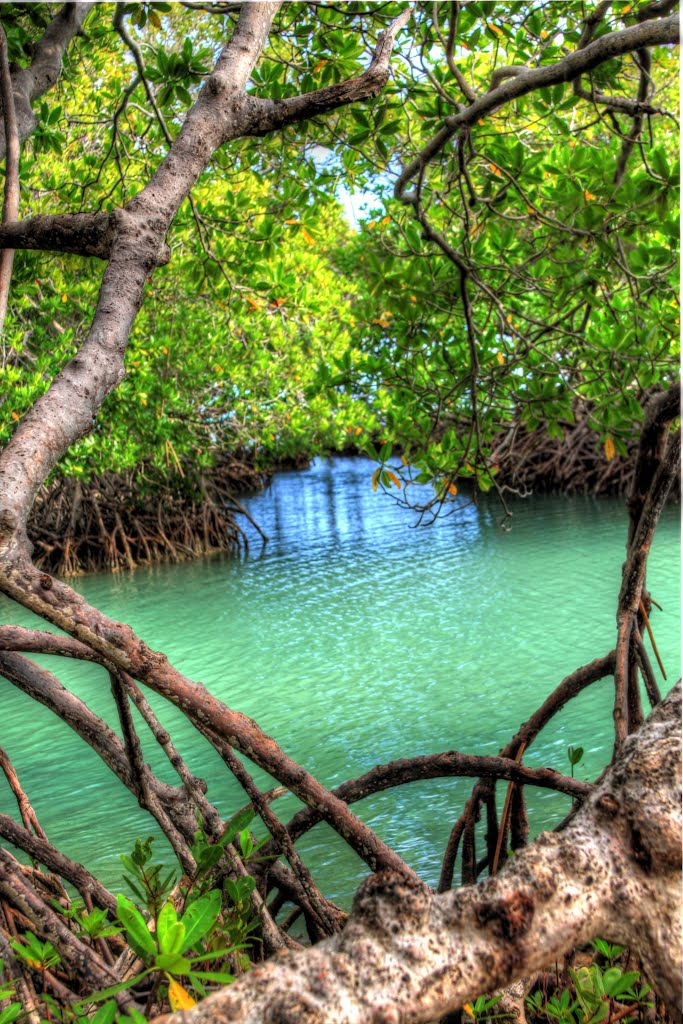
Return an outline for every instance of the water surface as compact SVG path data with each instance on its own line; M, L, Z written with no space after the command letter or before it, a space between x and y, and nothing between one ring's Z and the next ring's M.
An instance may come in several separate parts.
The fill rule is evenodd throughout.
M453 749L494 755L564 675L612 648L615 636L615 612L627 524L622 501L539 497L515 504L512 532L499 528L500 510L493 498L427 528L414 528L415 516L371 489L372 464L359 458L315 462L309 471L278 474L269 490L251 499L248 506L271 540L263 547L253 530L250 554L234 561L223 558L76 580L77 589L109 615L131 624L152 647L165 651L179 669L206 684L216 696L253 718L326 785L332 786L393 758ZM2 745L11 756L49 838L115 888L120 877L117 855L154 830L134 799L69 728L3 681ZM408 785L355 804L355 810L431 884L437 881L444 842L471 786L466 781L449 779ZM606 680L571 703L525 755L525 763L568 771L567 745L584 746L586 753L575 774L592 779L608 760L612 742L610 682ZM650 558L648 584L665 611L653 613L653 628L671 683L679 676L679 541L677 509L668 509L660 525ZM153 703L192 769L209 782L209 795L226 815L248 802L213 752L179 712L154 697ZM326 826L319 826L300 842L300 850L329 895L345 902L366 870ZM117 727L105 671L56 658L41 660L113 727ZM555 825L568 807L567 798L550 793L530 794L531 826L535 832ZM153 743L145 742L147 758L167 781L176 781ZM0 599L2 620L33 624L34 617ZM17 814L5 785L0 788L0 811ZM273 805L285 819L298 804L289 796ZM266 787L271 781L259 770L255 778Z

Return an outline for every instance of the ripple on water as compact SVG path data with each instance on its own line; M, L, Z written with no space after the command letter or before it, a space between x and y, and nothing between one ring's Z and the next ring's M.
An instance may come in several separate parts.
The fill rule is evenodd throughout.
M621 501L538 497L514 506L514 529L506 534L496 525L500 514L492 499L428 528L413 529L414 516L370 489L372 464L359 458L315 462L309 471L279 474L268 490L251 499L248 507L272 540L263 548L254 533L249 556L145 569L130 576L99 575L75 581L87 598L110 614L132 624L141 636L227 703L256 719L285 749L330 787L393 758L451 749L494 754L564 675L611 648L614 636L614 611L625 538L625 516ZM8 685L3 689L3 746L10 752L50 838L113 885L120 877L117 855L152 830L135 801L69 729ZM432 884L438 879L441 851L470 787L466 780L447 779L413 784L366 799L354 808ZM611 745L610 686L606 681L573 701L525 756L526 763L567 770L566 747L582 745L587 751L576 775L593 778L608 759ZM674 679L679 661L679 540L677 511L669 510L660 525L650 558L649 585L665 611L653 617L658 645ZM210 794L226 815L246 801L217 758L178 711L152 695L152 702L195 772L209 780ZM301 839L302 852L331 897L347 901L365 869L326 825ZM59 662L60 679L116 728L107 675L96 667ZM551 827L567 809L567 798L548 792L529 794L532 829ZM145 755L168 782L174 779L152 741L144 741ZM29 624L37 621L3 602L4 619ZM7 787L0 790L0 811L15 813ZM275 805L284 818L298 806L290 796ZM271 784L263 772L255 772L260 784ZM55 660L42 659L47 668L58 670Z

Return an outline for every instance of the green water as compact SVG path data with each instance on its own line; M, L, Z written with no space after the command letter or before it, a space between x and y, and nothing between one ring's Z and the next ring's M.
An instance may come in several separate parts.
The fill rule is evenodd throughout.
M516 505L512 532L502 532L493 500L427 528L413 529L414 516L370 489L371 464L360 459L317 462L309 471L280 474L268 491L251 500L250 509L272 539L263 549L254 535L250 554L234 562L223 559L80 579L75 586L104 611L132 625L152 647L164 650L179 669L206 684L220 699L251 716L326 785L332 786L393 758L450 749L495 754L563 676L610 649L615 639L614 611L624 550L625 515L621 501L538 497ZM134 799L64 724L3 681L1 745L9 752L50 839L114 887L120 877L117 854L130 848L135 838L153 831ZM465 780L444 780L407 785L356 804L354 809L430 883L436 883L445 840L471 786ZM567 771L566 745L584 745L586 754L576 773L580 778L594 778L609 757L612 737L610 683L604 681L571 703L525 755L525 763ZM653 627L671 684L677 677L680 658L678 509L668 509L659 528L649 562L649 586L665 611L653 613ZM155 698L153 703L193 770L209 781L209 795L226 815L247 801L215 755L179 712ZM345 902L366 870L326 826L319 826L300 842L300 850L329 895ZM41 660L113 727L117 727L106 674L98 668L55 659ZM543 792L529 795L532 830L552 827L569 807L565 797ZM1 599L1 620L31 624L35 619ZM176 781L152 742L144 745L149 760L167 781ZM0 789L0 810L17 815L5 784ZM285 819L298 804L289 796L273 805Z

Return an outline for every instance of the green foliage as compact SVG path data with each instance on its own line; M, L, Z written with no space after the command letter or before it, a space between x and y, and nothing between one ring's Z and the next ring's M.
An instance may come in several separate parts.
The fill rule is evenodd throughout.
M192 849L199 865L195 879L175 885L175 871L163 877L160 865L152 864L152 838L137 840L131 853L120 857L126 883L140 901L139 906L124 894L118 894L115 922L103 908L86 911L79 899L65 907L56 900L52 902L77 937L89 944L118 935L142 962L142 969L126 980L95 992L87 992L71 1007L58 1003L48 992L43 995L49 1019L58 1019L64 1024L80 1024L87 1020L102 1024L144 1024L146 1018L132 1007L127 1015L120 1015L114 997L151 977L161 998L167 1000L171 1010L187 1009L206 996L210 987L232 983L236 971L245 972L250 966L248 951L256 940L253 934L259 923L250 899L256 880L250 875L233 879L216 870L230 843L237 840L244 860L255 857L258 848L247 829L255 814L247 808L228 821L217 843L211 844L200 824ZM57 968L62 973L69 969L54 946L28 931L11 941L12 950L32 970L40 973ZM0 985L0 998L9 1002L0 1013L0 1024L10 1024L24 1013L21 1003L10 1001L16 997L14 981ZM102 1003L93 1016L83 1016L87 1007ZM207 856L208 849L217 851L214 856Z
M60 962L60 956L50 942L42 942L31 930L10 941L13 950L25 963L39 971L44 971L49 969Z
M584 755L584 747L574 747L570 745L567 749L567 755L571 770L572 778L574 775L574 767L580 763Z
M373 484L418 504L427 500L421 486L433 483L432 504L453 506L455 479L463 478L484 491L497 487L496 437L513 423L559 436L583 406L606 456L625 452L641 418L642 397L677 373L679 307L677 298L678 186L677 144L668 113L652 115L619 183L614 178L631 117L607 113L563 84L531 92L481 119L424 170L420 210L469 268L470 324L466 322L458 269L429 238L414 209L389 197L393 181L463 99L446 57L446 39L454 35L452 59L479 94L485 94L498 68L552 65L577 46L583 29L584 4L568 0L558 4L416 5L410 31L398 35L391 80L379 97L265 138L236 140L215 154L193 191L194 209L183 203L168 237L174 258L152 278L128 348L125 380L107 402L92 432L69 451L59 471L79 478L152 464L148 487L168 483L200 495L202 474L222 450L245 453L261 468L317 451L359 446L374 458L378 438L406 452L407 466L381 465ZM226 23L171 4L122 4L122 16L144 59L146 88L103 5L95 5L77 59L67 58L59 96L47 93L21 163L22 216L59 209L108 210L131 199L164 155L225 37ZM6 417L0 427L0 445L82 341L96 302L102 266L92 260L18 252L0 390ZM392 2L368 11L367 6L283 5L249 88L276 101L357 75L379 32L403 7ZM47 18L40 5L7 5L2 12L13 59L24 61ZM634 98L639 70L631 57L620 57L592 70L592 87L620 98ZM676 113L677 57L662 46L652 50L651 74L660 108ZM340 184L377 196L358 232L347 226L335 194ZM630 5L613 5L594 37L635 23Z
M121 855L120 859L127 873L123 877L133 893L150 914L156 918L163 902L174 885L177 876L174 868L166 873L162 864L151 864L153 837L148 837L145 841L137 839L131 855Z
M507 1014L499 1014L492 1012L501 1000L502 996L499 994L492 997L482 996L479 997L471 1003L466 1003L464 1009L467 1016L478 1022L489 1021L507 1017Z
M17 999L16 985L16 981L12 980L7 981L0 981L0 1001L5 1004L0 1010L0 1024L12 1024L16 1020L24 1013L24 1009L20 1001L12 1001ZM4 961L0 960L0 979L4 976L5 970L4 965Z
M634 1020L644 1008L653 1005L646 1001L651 989L641 981L639 972L624 970L614 963L624 951L624 947L613 946L598 938L590 945L607 959L607 966L603 967L597 963L568 970L573 985L571 989L562 989L546 998L543 992L537 991L526 998L527 1009L534 1019L547 1021L551 1024L596 1024L608 1018L615 1009L614 1002L618 1001L621 1006L632 1007L633 1013L622 1017L627 1021Z

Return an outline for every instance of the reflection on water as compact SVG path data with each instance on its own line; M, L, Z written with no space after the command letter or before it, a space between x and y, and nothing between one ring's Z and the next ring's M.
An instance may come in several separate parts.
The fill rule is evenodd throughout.
M500 510L492 499L427 528L413 528L415 516L370 488L372 464L359 458L316 461L309 471L278 474L269 489L248 501L249 509L271 540L264 546L250 526L251 552L236 560L217 559L76 581L79 591L109 614L131 624L152 647L163 650L190 677L202 680L221 700L255 718L294 757L330 787L393 758L450 749L495 754L564 674L612 648L615 631L614 613L625 539L625 515L621 501L538 497L515 506L513 531L499 529ZM5 683L3 744L15 763L51 839L112 884L119 874L116 856L152 829L134 800L66 726ZM446 837L469 789L465 780L437 780L383 793L357 804L355 809L430 882L435 883ZM593 778L608 759L611 743L611 693L607 681L572 702L525 756L526 763L567 770L566 746L583 745L587 751L576 775ZM676 510L669 510L660 526L650 560L649 585L663 609L652 622L670 679L675 679L679 660L678 530ZM209 781L209 795L226 814L246 801L215 755L177 710L154 698L154 705L193 769ZM331 897L347 899L364 869L327 827L319 826L300 842L303 854ZM43 660L112 727L117 727L106 674L94 667ZM567 808L566 797L530 793L531 824L536 831L554 824ZM154 745L145 739L145 755L165 779L174 780ZM273 805L284 818L298 805L289 796ZM18 614L4 603L3 619L31 623L28 613ZM1 789L0 809L15 814L9 793ZM268 786L271 780L257 770L257 781Z

